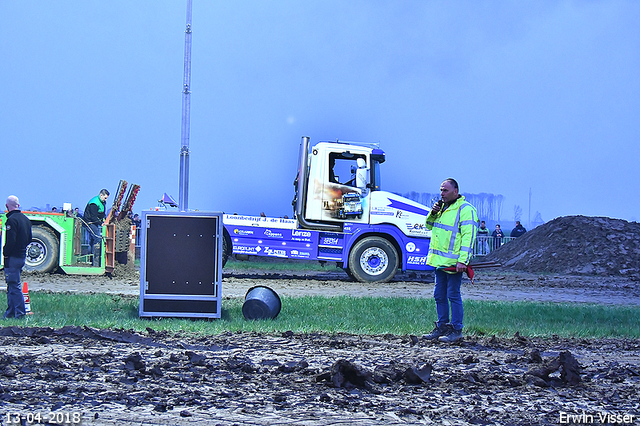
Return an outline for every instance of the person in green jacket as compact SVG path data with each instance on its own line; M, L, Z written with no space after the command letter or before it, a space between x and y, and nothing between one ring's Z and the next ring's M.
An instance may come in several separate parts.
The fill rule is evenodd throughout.
M91 199L87 204L84 211L84 220L88 228L89 240L89 252L93 254L92 262L93 266L101 266L102 226L106 216L106 200L110 194L107 189L102 189L99 194Z
M478 219L476 209L459 194L459 189L457 181L449 177L440 185L441 199L432 208L426 220L426 227L432 232L429 250L427 258L427 264L435 268L435 281L434 296L438 319L432 332L423 338L430 340L438 340L444 342L454 342L462 339L463 319L463 304L460 290L461 286L462 275L470 261L478 230Z

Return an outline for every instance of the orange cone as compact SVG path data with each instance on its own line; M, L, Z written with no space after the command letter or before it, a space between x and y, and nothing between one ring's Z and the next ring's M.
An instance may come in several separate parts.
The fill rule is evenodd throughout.
M29 315L33 314L30 307L30 298L29 296L27 282L24 282L23 285L22 289L25 305L25 314Z

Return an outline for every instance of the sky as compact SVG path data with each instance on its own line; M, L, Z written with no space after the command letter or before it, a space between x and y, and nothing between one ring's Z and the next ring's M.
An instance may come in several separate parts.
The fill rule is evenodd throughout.
M223 1L193 0L192 18L189 209L253 215L291 216L299 145L303 135L315 142L331 140L378 142L388 157L382 168L384 190L398 193L437 192L444 178L455 177L463 193L490 193L503 195L502 220L514 220L515 205L521 207L525 226L538 211L545 222L566 215L605 216L633 221L640 220L640 70L640 1L608 1L251 0ZM0 196L18 195L23 209L68 203L81 208L104 187L115 193L120 179L141 185L134 212L154 208L165 191L178 200L187 1L170 0L0 0Z

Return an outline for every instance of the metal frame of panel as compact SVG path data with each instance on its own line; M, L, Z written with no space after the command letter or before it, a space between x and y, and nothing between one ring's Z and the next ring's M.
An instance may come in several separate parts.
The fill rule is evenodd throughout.
M140 299L139 317L186 317L221 318L221 291L222 273L223 227L222 212L142 211L141 240Z

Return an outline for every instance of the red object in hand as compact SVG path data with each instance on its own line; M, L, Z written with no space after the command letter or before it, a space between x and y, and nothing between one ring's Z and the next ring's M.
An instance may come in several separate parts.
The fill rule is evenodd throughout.
M466 265L466 269L465 272L471 281L472 285L473 283L474 271L472 267L470 265ZM445 271L451 272L455 272L457 271L455 266L450 267L444 268Z

